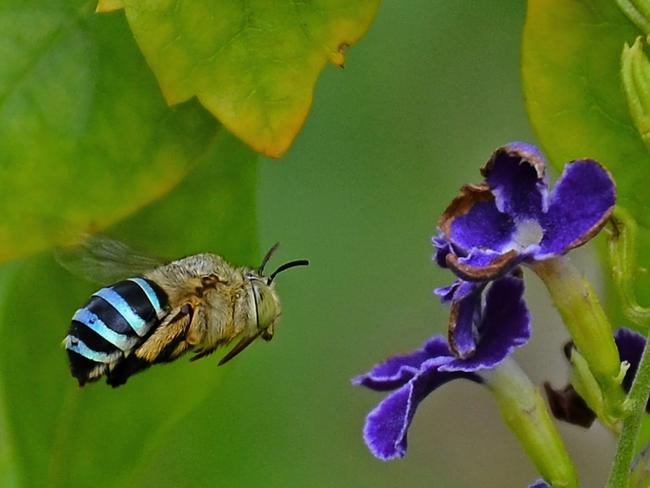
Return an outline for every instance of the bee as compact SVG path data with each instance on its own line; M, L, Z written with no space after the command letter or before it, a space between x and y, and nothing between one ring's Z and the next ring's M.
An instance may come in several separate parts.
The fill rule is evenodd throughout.
M278 243L268 251L258 268L235 267L216 254L203 253L168 262L139 254L124 244L105 237L96 236L86 240L77 250L61 250L57 257L60 263L69 270L96 278L119 276L126 278L100 289L92 295L88 302L74 313L69 331L63 342L68 355L71 372L81 386L105 376L107 384L116 387L125 383L130 376L154 364L170 362L189 352L193 353L192 361L202 358L237 339L236 345L219 361L221 366L239 354L259 336L267 342L273 338L281 313L281 307L274 280L278 274L293 267L309 265L307 260L290 261L280 266L268 276L264 275L264 268L277 248Z

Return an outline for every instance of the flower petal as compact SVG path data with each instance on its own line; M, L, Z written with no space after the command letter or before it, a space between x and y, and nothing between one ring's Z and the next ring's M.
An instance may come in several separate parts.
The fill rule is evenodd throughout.
M496 207L502 212L512 217L515 221L537 219L545 209L547 194L547 186L545 180L545 159L536 147L522 142L515 142L502 147L496 150L486 165L481 171L490 187L495 198Z
M441 362L445 362L452 357L446 342L442 336L435 336L430 339L419 349L411 353L392 357L381 363L373 367L368 373L360 375L352 379L352 384L365 386L376 391L383 391L392 390L401 387L411 380L418 372L424 362L431 360Z
M456 279L451 285L434 289L435 294L441 297L442 303L457 302L462 300L475 291L477 287L483 287L485 284Z
M516 231L516 225L509 216L498 211L493 199L485 200L483 194L471 191L459 196L455 201L462 198L466 199L460 209L463 213L447 214L448 219L445 226L441 226L452 244L466 253L475 248L487 249L498 252L507 247L512 247L513 237Z
M531 318L523 298L524 285L522 279L512 276L507 276L496 281L492 284L486 295L486 301L483 311L483 316L478 328L480 339L474 355L466 359L456 359L440 366L440 371L454 371L477 372L483 369L491 369L500 363L511 354L514 349L523 345L529 340Z
M547 482L542 479L538 479L528 486L528 488L553 488Z
M429 394L437 388L447 382L459 378L466 378L478 382L482 381L478 376L461 373L446 373L438 371L438 365L426 363L421 372L409 382L388 396L367 416L363 434L366 444L374 456L382 460L390 460L405 455L407 447L407 435L409 427L419 403Z
M641 335L631 330L624 328L619 328L615 333L615 340L621 361L626 361L630 364L622 384L625 391L628 392L630 389L638 367L645 345L645 338Z
M563 254L569 250L585 243L598 233L605 224L614 208L616 196L615 184L609 172L594 160L578 160L567 164L561 177L558 181L550 196L548 212L539 220L545 232L536 259L544 259L551 256Z
M480 315L481 299L481 295L485 284L465 281L461 281L452 299L452 304L449 318L448 331L448 337L449 347L457 357L464 358L470 357L474 354L476 347L475 332L474 325L476 317Z
M443 268L447 268L446 261L446 257L451 251L451 247L449 242L444 235L445 234L441 234L431 239L435 249L434 259L439 266Z
M459 283L462 281L458 280L445 287L439 287L434 289L434 294L440 297L441 301L443 304L451 302L455 293L455 292L459 285Z
M467 257L459 257L454 254L447 255L447 263L450 269L458 276L462 279L468 281L486 281L495 279L509 271L527 257L529 253L521 254L513 249L503 254L495 251L474 249Z

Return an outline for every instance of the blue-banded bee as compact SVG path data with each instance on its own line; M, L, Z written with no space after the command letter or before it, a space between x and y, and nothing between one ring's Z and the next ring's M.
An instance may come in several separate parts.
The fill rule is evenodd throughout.
M309 265L307 260L297 260L283 264L268 276L263 275L265 266L277 248L277 244L271 248L258 268L235 267L216 254L199 254L168 262L138 254L122 243L103 237L91 237L75 250L59 252L59 261L67 268L98 280L107 277L129 277L99 290L73 316L69 331L63 342L68 354L71 372L81 386L105 376L108 384L115 387L125 383L130 376L147 368L153 364L173 361L187 352L194 352L193 360L204 357L237 338L237 344L220 360L219 365L226 363L259 337L267 341L272 339L282 311L275 287L274 278L281 272L292 267Z

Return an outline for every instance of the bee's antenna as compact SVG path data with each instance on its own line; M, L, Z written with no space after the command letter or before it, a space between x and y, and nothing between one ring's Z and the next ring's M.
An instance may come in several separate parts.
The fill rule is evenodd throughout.
M276 242L269 250L264 257L260 266L258 269L258 274L262 276L264 268L272 256L276 251L278 248L280 243Z
M308 266L310 261L303 259L301 260L297 260L286 263L280 266L272 273L268 279L267 284L270 285L275 277L280 273L290 268L298 266Z

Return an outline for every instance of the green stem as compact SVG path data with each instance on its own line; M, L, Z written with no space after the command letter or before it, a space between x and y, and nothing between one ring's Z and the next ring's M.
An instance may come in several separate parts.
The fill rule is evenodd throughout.
M536 263L532 268L544 282L556 307L560 313L576 347L586 361L602 391L605 412L608 417L606 424L612 425L624 414L622 409L625 396L620 384L621 380L621 366L617 347L614 340L612 327L591 285L571 263L567 257L560 257Z
M650 459L648 459L650 452L647 447L639 456L639 459L636 465L632 470L630 478L630 486L637 488L644 488L650 486Z
M648 346L648 338L646 338L646 344L631 388L626 403L626 410L628 414L623 423L623 428L620 436L612 470L606 488L628 488L630 481L630 473L631 465L634 455L636 442L650 392L650 354Z
M576 472L547 408L542 395L513 359L508 358L497 367L483 373L487 386L494 395L504 421L517 437L529 457L533 462L544 479L554 487L563 488L573 488L578 486Z

